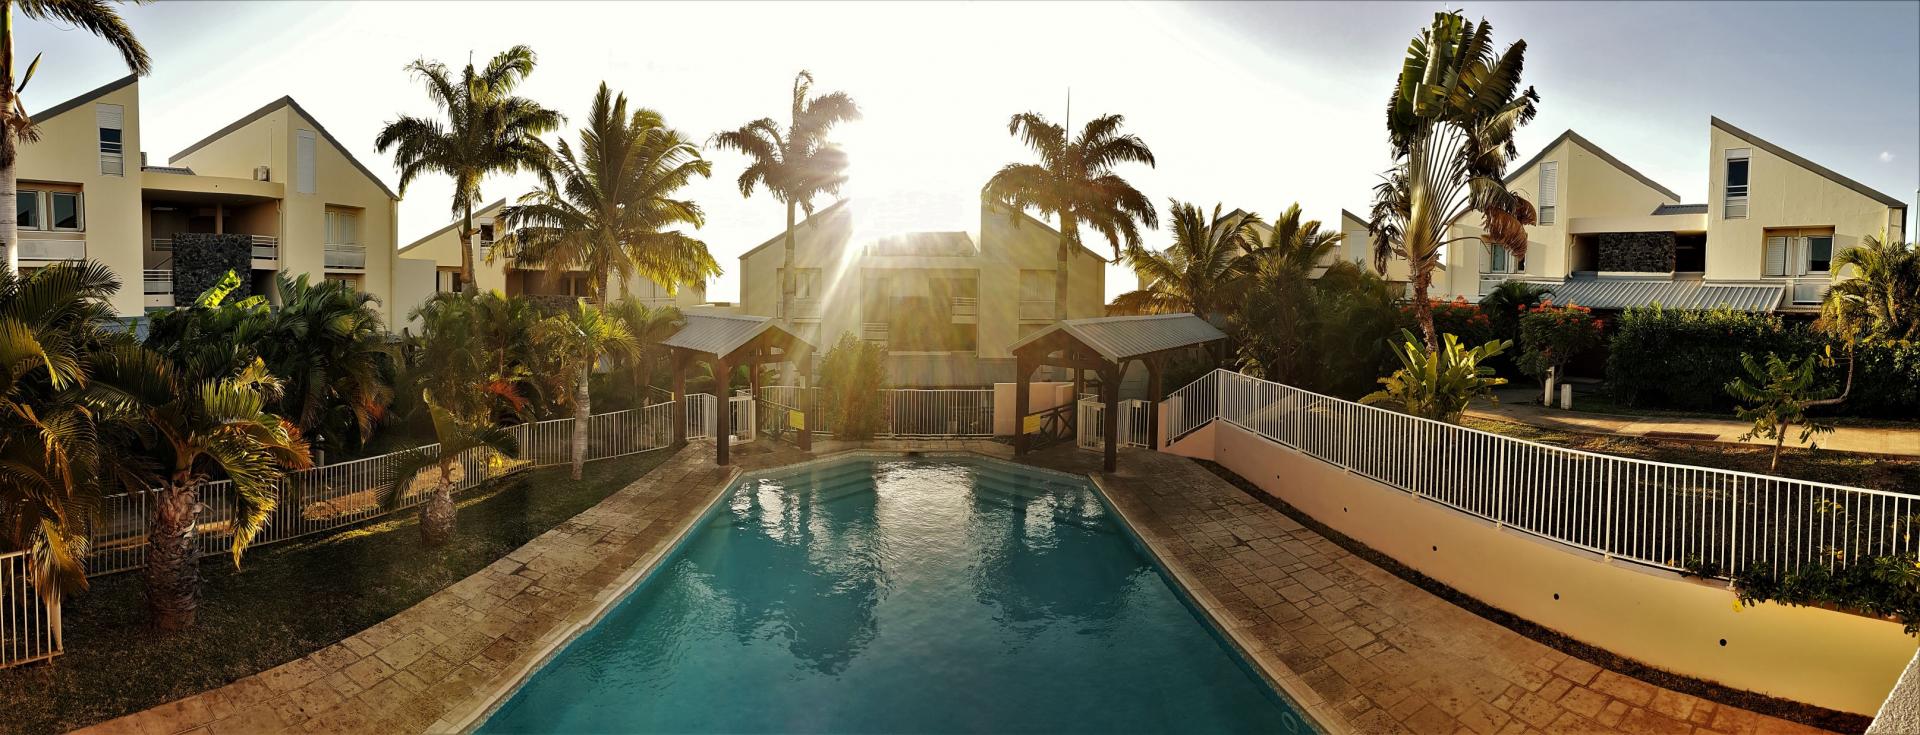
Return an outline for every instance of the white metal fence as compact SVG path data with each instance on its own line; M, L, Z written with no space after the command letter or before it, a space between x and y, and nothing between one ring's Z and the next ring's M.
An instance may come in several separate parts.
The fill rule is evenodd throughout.
M1117 445L1123 447L1150 447L1150 414L1152 403L1137 398L1118 401L1118 411L1121 416L1121 422L1117 429ZM1096 398L1083 398L1077 402L1076 445L1084 449L1102 449L1105 444L1105 405Z
M896 388L879 390L884 415L882 427L876 436L887 438L986 438L994 435L993 418L994 391L990 389L934 389ZM794 386L766 386L761 388L761 400L789 407L815 406L813 430L817 434L831 434L834 429L826 411L818 409L822 404L819 389Z
M0 554L0 668L46 659L58 655L63 651L59 599L44 600L34 587L31 569L32 556L25 551Z
M1177 437L1215 417L1314 457L1432 501L1565 544L1648 565L1677 570L1712 568L1727 576L1761 564L1779 572L1818 562L1834 569L1869 557L1914 552L1920 523L1920 496L1612 456L1531 442L1383 410L1221 370L1175 392L1169 434Z

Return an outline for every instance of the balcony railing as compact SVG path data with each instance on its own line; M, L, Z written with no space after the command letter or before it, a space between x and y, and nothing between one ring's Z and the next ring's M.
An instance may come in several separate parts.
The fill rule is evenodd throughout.
M1055 303L1052 299L1042 300L1023 299L1019 302L1018 311L1018 319L1031 321L1038 320L1052 321L1055 314Z
M325 245L324 260L324 266L328 268L340 268L361 269L365 268L366 260L366 250L364 246L348 244L330 244Z
M75 261L84 260L87 255L85 240L48 240L26 239L20 241L19 259L25 261Z
M278 261L278 248L277 237L265 235L251 235L252 259Z
M890 333L890 324L886 322L864 322L861 328L861 340L884 343L888 341Z
M174 305L174 275L172 269L145 269L143 273L143 290L145 298L145 307L169 307Z
M478 249L479 258L483 261L490 257L495 240L491 239L476 239L475 243Z
M978 302L977 298L953 297L950 304L951 314L956 317L977 317Z
M793 301L793 318L812 318L820 316L821 310L821 302L818 298L796 297Z

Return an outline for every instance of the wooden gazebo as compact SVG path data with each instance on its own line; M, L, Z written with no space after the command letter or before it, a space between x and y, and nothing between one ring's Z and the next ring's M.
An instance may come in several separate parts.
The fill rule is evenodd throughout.
M1205 320L1192 314L1092 318L1061 321L1042 329L1015 343L1010 348L1016 359L1016 455L1028 451L1030 382L1033 371L1042 366L1061 366L1074 372L1076 386L1084 370L1095 370L1101 380L1101 400L1105 407L1104 470L1115 471L1117 463L1119 385L1129 364L1137 360L1145 363L1149 372L1148 390L1153 406L1149 414L1149 444L1157 449L1159 444L1159 405L1164 397L1163 377L1167 360L1183 350L1206 349L1218 363L1226 335Z
M675 404L674 437L676 442L684 442L687 437L685 380L686 372L694 363L705 362L711 367L718 399L715 420L716 464L724 466L730 463L732 368L749 365L749 384L754 400L759 400L759 366L767 363L792 362L797 370L803 385L808 384L813 346L784 327L772 317L741 316L717 314L687 314L682 328L659 344L669 348L673 373L673 392ZM802 450L810 450L813 406L801 406L802 421L796 437Z

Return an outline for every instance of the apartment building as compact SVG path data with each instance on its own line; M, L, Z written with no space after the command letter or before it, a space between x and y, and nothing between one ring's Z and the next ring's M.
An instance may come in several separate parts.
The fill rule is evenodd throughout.
M1436 294L1476 299L1505 280L1522 280L1552 286L1556 299L1607 310L1658 304L1678 308L1714 308L1791 313L1814 313L1830 284L1847 275L1832 268L1833 257L1870 237L1903 241L1908 205L1715 117L1709 122L1709 188L1704 202L1689 203L1571 129L1510 173L1507 185L1536 204L1540 223L1530 227L1528 253L1523 260L1471 240L1447 253L1450 277L1435 276ZM1477 221L1455 226L1457 236L1478 233Z
M978 232L947 231L871 236L862 233L855 201L842 200L815 213L795 227L796 292L791 314L781 315L781 285L786 263L783 231L740 256L740 314L790 317L800 335L819 346L831 346L843 333L888 345L892 383L902 386L966 386L1012 381L1015 367L1009 345L1054 321L1059 231L1024 213L995 203L982 202ZM1068 319L1103 315L1106 259L1083 246L1070 256L1066 305Z
M243 275L242 294L260 293L277 300L276 272L346 282L378 298L389 325L432 290L431 264L400 262L395 256L397 195L353 156L291 97L280 98L172 155L166 165L149 165L142 147L139 80L130 75L33 115L41 139L21 147L18 162L19 246L8 251L15 268L28 270L61 261L91 259L112 268L125 285L111 302L117 313L128 318L190 300L231 270Z
M584 269L569 269L554 274L545 265L523 266L506 257L493 257L493 244L500 231L498 222L507 200L501 199L484 206L473 214L475 233L472 238L475 246L474 278L479 291L497 291L508 296L537 295L586 297L590 294L591 275ZM399 249L402 256L431 261L435 268L434 292L451 292L461 290L461 255L458 228L461 223L457 220ZM670 306L686 309L705 303L705 284L680 288L674 293L647 278L636 276L629 280L623 292L618 282L611 283L611 298L620 299L623 293L651 307Z

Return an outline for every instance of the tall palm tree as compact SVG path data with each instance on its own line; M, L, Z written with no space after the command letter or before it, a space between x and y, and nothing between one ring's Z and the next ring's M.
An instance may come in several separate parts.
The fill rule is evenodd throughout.
M1830 287L1823 301L1821 324L1828 331L1850 339L1920 340L1920 252L1913 243L1891 242L1868 235L1858 247L1845 250L1834 256L1832 270L1852 269L1850 276Z
M453 181L452 212L459 217L462 290L476 293L472 239L475 230L472 219L473 207L482 200L481 185L486 176L531 171L546 176L552 154L539 137L560 127L563 116L513 92L533 70L537 58L529 47L520 44L498 54L481 70L468 63L456 78L444 63L420 58L405 68L424 83L428 97L445 115L444 121L405 115L385 125L374 142L379 153L393 149L395 165L400 169L400 191L403 196L412 180L424 174L444 174Z
M754 120L737 129L715 135L718 146L743 153L752 160L736 181L743 197L750 197L755 188L762 185L785 206L784 263L781 290L780 318L791 321L797 285L795 242L796 207L812 217L814 198L821 195L837 195L846 180L847 158L843 150L827 139L834 125L860 118L858 106L846 92L832 92L809 98L813 77L805 70L798 73L793 86L789 123L784 132L771 117Z
M637 345L635 351L624 360L636 390L644 392L667 358L667 350L659 344L679 329L683 323L681 312L676 307L668 306L650 308L640 301L626 299L607 306L605 310L608 316L622 323ZM645 395L641 395L641 404L645 404Z
M1223 313L1241 277L1243 258L1258 246L1258 215L1240 210L1224 213L1217 203L1210 220L1199 206L1170 199L1170 225L1175 241L1164 251L1153 251L1137 244L1129 245L1126 260L1142 280L1142 288L1119 295L1108 309L1115 314L1154 314L1191 312L1205 317Z
M294 425L265 409L278 395L281 383L267 372L263 361L256 359L235 374L196 374L191 364L177 364L152 351L127 344L113 350L97 364L103 380L119 397L117 410L144 421L165 466L149 524L145 594L157 628L177 631L194 625L199 598L198 527L201 488L216 472L231 481L236 504L231 524L231 554L235 565L277 505L276 483L287 472L312 466L307 446Z
M356 445L367 441L392 400L392 390L381 374L389 355L386 333L377 309L379 299L340 281L311 282L306 273L293 278L277 275L283 306L271 312L267 338L257 344L271 372L285 378L285 392L279 407L308 435L325 434L317 443L345 447L350 433Z
M101 0L0 0L0 201L15 202L17 190L16 168L19 143L37 141L37 132L20 96L25 90L40 60L37 54L23 74L19 72L14 49L14 11L34 20L59 22L88 32L104 40L117 51L128 68L136 74L145 75L152 69L149 55L116 9ZM8 268L18 270L17 209L9 205L0 209L0 246L5 248Z
M1523 258L1528 244L1525 226L1536 223L1534 206L1507 189L1502 179L1509 161L1517 155L1513 133L1534 117L1538 96L1531 87L1520 88L1526 42L1517 40L1503 52L1494 52L1490 22L1469 23L1459 12L1439 12L1430 26L1413 39L1386 110L1388 140L1396 162L1376 188L1370 221L1376 269L1384 271L1387 260L1397 257L1409 261L1415 314L1429 353L1440 350L1427 294L1444 246L1474 238ZM1482 232L1476 236L1449 237L1449 229L1473 211L1482 214Z
M609 279L617 276L624 296L631 276L644 276L672 292L682 286L699 283L722 272L704 242L672 227L679 224L698 228L705 222L701 208L693 201L672 197L695 176L710 176L711 164L655 111L641 108L629 115L625 94L614 96L603 81L594 99L587 127L580 131L579 153L565 141L559 141L554 179L502 211L502 222L506 230L493 257L510 257L527 264L545 264L556 274L567 268L584 269L592 275L593 294L604 303L610 300Z
M601 310L583 301L577 301L574 308L543 320L539 328L541 345L560 361L573 383L572 479L579 480L587 451L587 441L591 412L589 381L591 372L603 356L630 356L638 346L623 320L611 317Z
M93 389L93 363L104 349L131 341L119 326L107 301L120 286L110 270L99 263L53 265L23 278L0 266L0 465L7 469L0 473L0 551L33 551L35 586L42 595L55 596L63 589L86 589L83 561L104 491L145 485L137 458L124 456Z
M1123 249L1139 246L1139 227L1157 228L1157 215L1148 198L1111 170L1117 165L1132 162L1155 166L1153 153L1139 137L1122 133L1123 115L1105 115L1087 123L1076 138L1069 140L1066 129L1034 112L1014 114L1007 128L1039 156L1039 163L1009 163L996 172L982 189L985 197L1020 210L1032 209L1057 220L1061 236L1057 252L1055 303L1056 320L1067 318L1068 262L1073 250L1081 244L1080 227L1083 223L1108 239L1118 259Z
M1319 220L1304 220L1300 205L1296 202L1288 206L1273 223L1265 241L1251 251L1252 260L1243 270L1251 271L1257 261L1270 261L1273 266L1297 271L1310 276L1341 243L1345 237L1341 232L1323 229Z

